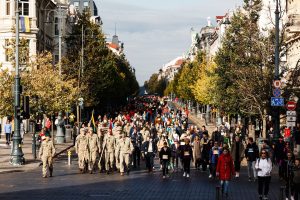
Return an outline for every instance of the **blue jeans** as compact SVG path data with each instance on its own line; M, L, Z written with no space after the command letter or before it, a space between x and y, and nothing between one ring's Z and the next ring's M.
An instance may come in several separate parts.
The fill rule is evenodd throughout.
M228 194L229 181L225 181L221 180L220 183L222 191L222 193Z

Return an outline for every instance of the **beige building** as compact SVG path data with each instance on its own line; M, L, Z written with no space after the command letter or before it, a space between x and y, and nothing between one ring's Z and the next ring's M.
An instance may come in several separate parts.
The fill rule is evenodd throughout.
M300 68L300 1L296 0L287 0L286 2L287 18L287 26L286 31L287 37L286 41L287 53L287 65L289 69L294 69L298 65Z

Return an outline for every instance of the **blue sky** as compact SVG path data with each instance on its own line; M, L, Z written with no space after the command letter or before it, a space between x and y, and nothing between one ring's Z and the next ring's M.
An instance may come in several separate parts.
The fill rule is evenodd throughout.
M190 31L191 27L198 30L207 24L207 17L211 17L211 20L214 24L216 15L223 15L230 10L242 5L242 0L95 0L98 10L103 22L103 30L109 39L114 33L115 23L117 26L117 34L122 42L124 42L125 52L127 58L131 64L136 70L137 79L140 85L143 85L145 80L148 80L151 75L159 70L164 64L181 55L188 50L191 42Z

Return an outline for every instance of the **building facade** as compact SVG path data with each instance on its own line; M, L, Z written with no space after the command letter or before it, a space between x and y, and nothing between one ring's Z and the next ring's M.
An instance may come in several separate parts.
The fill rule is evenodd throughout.
M16 22L15 17L16 7L17 7L14 0L0 0L0 25L1 23L0 30L0 62L3 68L13 71L14 67L9 59L8 52L12 47L10 42L15 41L15 32ZM37 34L38 32L37 23L36 0L20 0L18 4L20 15L21 26L20 27L20 38L26 39L26 45L28 45L29 51L29 55L28 55L30 59L34 59L36 54L37 44ZM22 63L19 64L22 66Z

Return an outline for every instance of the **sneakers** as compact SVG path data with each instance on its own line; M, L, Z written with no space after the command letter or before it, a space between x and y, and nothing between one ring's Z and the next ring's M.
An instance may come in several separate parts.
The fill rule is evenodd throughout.
M187 173L186 175L186 172L184 172L183 177L186 177Z
M268 198L269 197L265 196L264 195L263 200L268 200Z
M163 176L163 179L167 178L165 177L167 176Z
M212 178L212 174L211 175L210 173L209 178Z
M239 173L237 172L235 176L237 178L239 178Z
M188 179L190 177L188 173L186 176Z
M250 182L253 180L249 177L248 180Z
M291 200L295 200L293 195L292 197L291 195Z

